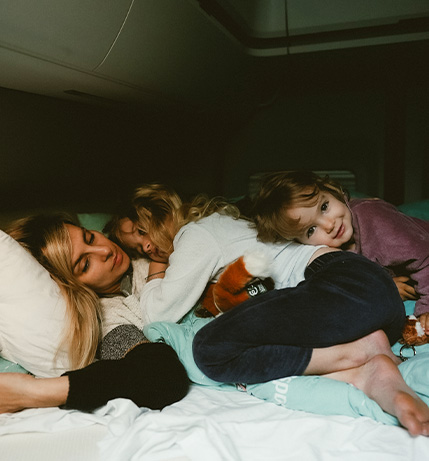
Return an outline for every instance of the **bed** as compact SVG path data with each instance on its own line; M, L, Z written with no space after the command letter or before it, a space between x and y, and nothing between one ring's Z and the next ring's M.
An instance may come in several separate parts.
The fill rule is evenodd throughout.
M201 375L193 363L186 363L193 383L189 393L183 400L160 411L139 408L126 399L113 400L92 414L54 408L25 410L15 414L0 415L0 460L104 460L203 461L276 460L357 460L396 461L426 459L429 452L429 438L411 436L373 402L352 386L316 377L289 378L255 386L220 385ZM55 339L54 333L63 317L63 307L54 286L37 273L40 269L28 270L30 262L8 239L2 235L6 243L0 239L3 261L0 277L3 282L0 289L0 371L31 372L42 377L47 363L52 360L55 349L46 338ZM188 338L189 333L200 327L208 319L197 319L191 314L182 325L168 324L154 324L146 332L153 341L161 339L181 350L182 361L192 361ZM429 345L416 347L416 356L410 349L401 352L410 359L399 365L403 376L429 404ZM39 342L45 340L44 352L29 353L29 347ZM67 361L61 357L53 371L57 375L67 368ZM20 319L18 313L21 306L27 306L26 316ZM413 302L405 302L407 313L412 313ZM95 217L81 216L82 223L95 228L86 219ZM40 306L32 312L28 311L28 299L33 306ZM392 349L399 355L401 345L396 343ZM9 335L4 334L11 325L15 325ZM31 280L21 279L31 271ZM32 330L24 330L29 322Z
M333 460L398 461L426 459L429 446L429 440L423 437L412 438L401 428L382 424L367 418L354 419L346 416L324 416L289 410L242 393L222 392L194 385L185 399L161 411L148 411L135 407L128 401L118 399L110 402L90 418L82 413L56 409L42 410L27 410L18 415L3 416L0 420L0 436L1 459L14 461L23 460L43 461L76 459L83 460L124 460L171 461L306 460Z

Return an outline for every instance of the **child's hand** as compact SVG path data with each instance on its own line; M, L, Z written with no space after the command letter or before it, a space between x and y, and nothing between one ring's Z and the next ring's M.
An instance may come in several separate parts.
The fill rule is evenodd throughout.
M149 273L165 270L168 266L168 263L159 262L155 261L151 261L149 265Z
M418 317L419 323L420 321L421 326L424 330L426 335L429 335L429 313L424 313Z
M149 268L148 275L146 278L147 282L156 278L164 278L166 269L168 268L168 263L163 263L159 262L151 261L149 265Z
M393 277L393 279L397 287L402 300L404 301L409 300L414 300L418 299L418 297L415 291L414 287L409 284L410 280L410 278L406 276L396 276L398 277Z

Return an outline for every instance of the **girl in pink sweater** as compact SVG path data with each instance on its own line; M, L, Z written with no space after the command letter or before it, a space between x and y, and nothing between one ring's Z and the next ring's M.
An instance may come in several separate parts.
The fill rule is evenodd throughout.
M331 247L352 251L362 255L386 268L394 279L403 300L416 300L415 313L427 334L429 334L429 222L403 214L394 206L380 199L354 199L350 200L339 184L327 177L323 178L309 171L290 171L270 174L266 176L255 199L254 214L260 240L276 242L294 240L306 244L317 245L324 244Z

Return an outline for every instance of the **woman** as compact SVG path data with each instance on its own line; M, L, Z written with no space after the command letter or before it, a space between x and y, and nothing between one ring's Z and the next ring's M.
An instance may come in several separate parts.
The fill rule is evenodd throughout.
M114 398L122 397L131 399L140 406L158 409L184 398L188 390L189 381L185 370L174 351L165 344L150 344L137 327L121 324L133 322L138 323L141 318L138 300L131 296L120 296L123 290L128 289L129 257L121 248L98 232L92 232L77 226L65 215L52 216L36 216L15 221L8 232L16 239L44 266L59 285L66 300L68 320L65 330L68 349L75 362L71 362L74 369L80 368L52 381L34 380L32 376L2 374L3 380L14 379L21 384L27 396L34 398L33 403L29 403L24 407L45 406L43 398L38 392L38 386L46 384L47 398L51 405L63 405L67 408L91 411ZM141 261L134 265L134 284L141 285L147 272L147 263ZM123 360L103 360L92 363L102 335L101 357L118 359L132 348ZM16 401L9 395L1 404L3 411L14 411ZM116 325L121 325L120 345L109 338L117 336ZM7 386L0 389L0 399L5 390ZM124 381L123 376L128 378L128 386Z

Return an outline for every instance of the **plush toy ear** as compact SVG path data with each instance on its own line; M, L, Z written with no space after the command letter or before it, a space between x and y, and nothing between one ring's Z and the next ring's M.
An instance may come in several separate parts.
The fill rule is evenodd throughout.
M254 278L259 277L268 277L270 262L265 253L256 250L246 253L235 261L227 266L221 274L217 283L209 285L201 304L209 312L215 316L227 311L251 297L272 289L274 284L271 279L262 282Z
M406 345L412 346L416 346L428 343L429 341L429 336L426 335L419 321L414 315L409 315L407 318L402 334L402 338L399 342Z

